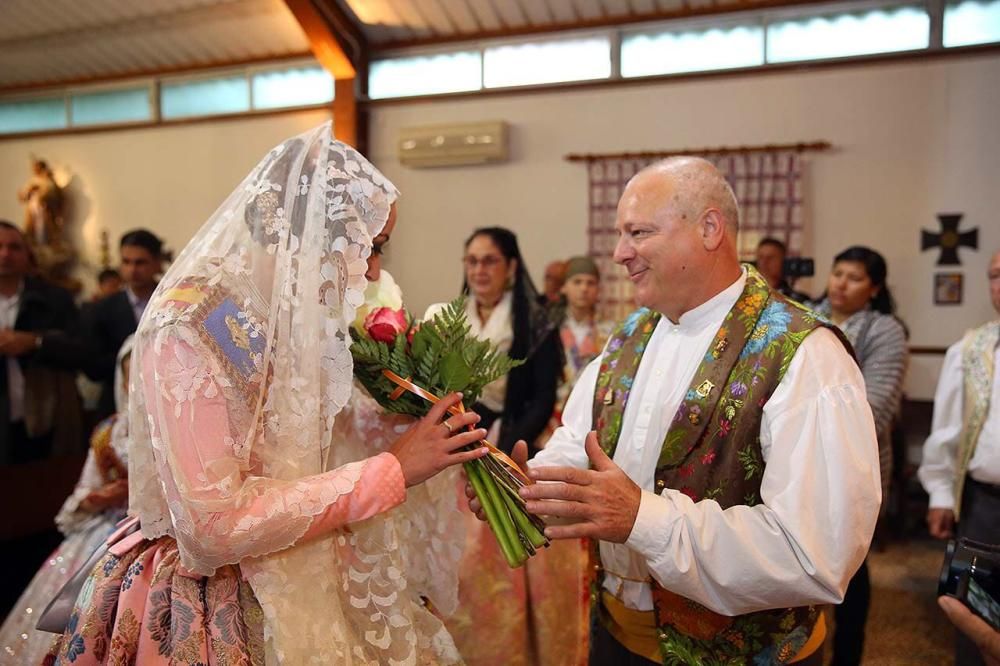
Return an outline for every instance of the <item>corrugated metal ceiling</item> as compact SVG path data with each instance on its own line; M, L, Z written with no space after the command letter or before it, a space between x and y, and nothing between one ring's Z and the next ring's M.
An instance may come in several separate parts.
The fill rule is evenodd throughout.
M575 28L581 28L790 5L812 4L818 0L316 0L320 3L334 3L356 17L372 47L376 49L452 40Z
M0 89L61 82L108 78L153 71L167 71L211 65L308 53L309 44L301 28L283 0L143 0L139 2L116 0L3 0L3 19L0 23Z
M164 72L306 54L310 51L308 38L283 0L11 0L3 0L3 19L0 23L0 91ZM796 4L811 4L818 0L310 0L316 6L334 10L356 24L372 52L398 47L609 25Z

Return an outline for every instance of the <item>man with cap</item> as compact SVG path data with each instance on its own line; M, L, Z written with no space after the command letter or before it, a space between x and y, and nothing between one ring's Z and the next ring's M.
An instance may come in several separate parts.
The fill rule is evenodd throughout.
M557 393L556 420L559 415L579 374L601 351L613 328L613 322L597 320L597 304L600 286L600 273L596 262L588 256L576 256L566 262L566 279L561 292L566 301L565 316L559 329L565 355L563 381Z

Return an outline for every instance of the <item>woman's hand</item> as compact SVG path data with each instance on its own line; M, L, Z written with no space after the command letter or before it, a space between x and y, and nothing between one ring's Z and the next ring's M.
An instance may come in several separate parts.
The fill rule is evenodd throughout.
M462 397L460 393L452 393L435 404L427 414L408 430L393 444L390 451L398 459L404 478L406 487L418 485L452 465L468 462L484 456L488 453L488 449L482 447L469 451L458 451L462 448L483 439L486 435L484 428L466 432L466 427L478 423L480 416L472 412L451 416L442 422L449 408L460 403Z
M122 504L126 501L128 494L128 483L127 479L119 479L105 485L86 496L80 503L80 508L88 512L95 513L103 510L111 506Z

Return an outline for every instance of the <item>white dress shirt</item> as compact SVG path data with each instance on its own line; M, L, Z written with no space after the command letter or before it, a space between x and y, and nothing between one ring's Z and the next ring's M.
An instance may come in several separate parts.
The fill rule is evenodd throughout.
M650 586L640 581L652 576L665 588L729 616L765 609L840 602L848 581L867 553L881 498L876 435L861 373L834 333L817 329L800 345L784 377L762 411L761 444L765 466L761 488L762 504L723 509L713 499L695 502L677 489L667 487L660 495L653 492L656 463L669 426L712 339L745 287L745 273L732 286L681 317L677 325L662 316L650 339L629 396L614 460L643 490L636 521L626 544L600 543L600 553L606 573L604 587L634 610L653 609ZM592 426L592 408L600 357L584 370L566 405L562 424L531 465L589 466L583 443Z
M585 321L581 322L574 319L572 315L566 314L565 324L573 334L576 346L579 347L591 333L594 327L593 321Z
M140 299L130 288L126 287L125 291L137 324L141 321L145 309L149 302L149 298L144 299Z
M918 472L919 479L930 497L929 508L955 509L954 486L958 453L958 446L963 424L963 386L962 353L963 341L958 341L947 350L935 394L931 433L924 445L922 462ZM993 380L988 412L967 471L972 478L982 483L1000 485L1000 347L995 351Z
M24 420L24 406L25 382L21 368L16 357L7 355L6 362L6 370L8 379L9 421L15 423ZM23 283L11 297L0 294L0 329L10 330L14 329L17 319L23 290Z

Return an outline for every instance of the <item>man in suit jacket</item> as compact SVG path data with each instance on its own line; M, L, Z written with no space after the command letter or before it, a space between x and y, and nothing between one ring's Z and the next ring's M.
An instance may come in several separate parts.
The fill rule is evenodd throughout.
M77 325L77 311L69 292L29 276L31 261L27 243L21 231L9 222L0 220L0 355L4 360L4 367L0 369L0 463L21 463L44 458L52 454L81 453L84 441L79 400L75 385L75 372L82 362L85 349L66 335Z
M83 334L92 354L84 370L90 379L102 383L102 390L98 410L98 417L102 418L114 412L114 389L113 385L116 356L124 340L136 330L140 318L156 286L158 275L162 272L163 256L162 240L148 230L136 229L124 234L120 242L121 267L120 271L126 286L124 290L87 307L83 314Z

